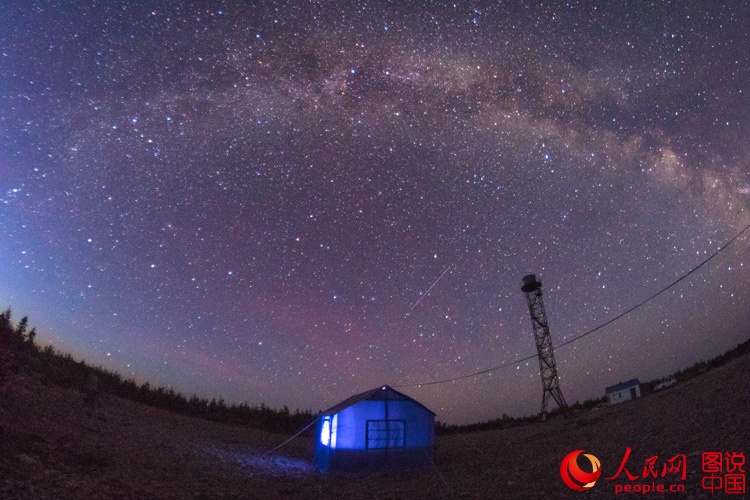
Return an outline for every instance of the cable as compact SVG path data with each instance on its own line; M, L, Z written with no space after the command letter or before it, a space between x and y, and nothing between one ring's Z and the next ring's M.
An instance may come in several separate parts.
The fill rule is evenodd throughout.
M710 256L702 262L685 274L667 286L636 305L625 311L619 315L592 329L557 346L559 348L570 344L614 322L638 308L639 308L671 288L695 272L734 242L743 233L750 228L750 224L741 231Z
M318 421L320 417L318 416L311 422L306 425L300 430L295 434L286 440L282 443L272 449L261 454L261 456L265 456L270 454L276 451L297 437L301 434L307 429Z
M746 231L750 228L749 224L706 259L682 276L670 284L639 303L613 318L588 331L560 344L556 348L558 349L573 343L611 324L644 305L676 285L698 270L733 243ZM521 363L539 357L536 355L530 356L505 363L501 365L466 375L454 378L415 384L396 385L392 387L398 388L415 387L429 385L434 385L457 381L477 376Z
M538 358L536 354L521 359L517 359L499 366L455 378L414 384L404 385L396 385L392 387L397 388L416 387L430 385L434 385L451 382L473 377L494 371L505 367L514 365L533 359Z

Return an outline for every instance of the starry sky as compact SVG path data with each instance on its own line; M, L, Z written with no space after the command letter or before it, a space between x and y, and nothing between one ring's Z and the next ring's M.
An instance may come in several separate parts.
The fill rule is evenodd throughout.
M408 385L462 376L536 353L521 278L531 272L541 279L553 343L562 343L616 316L691 270L750 223L750 6L745 2L237 2L47 2L3 1L0 11L0 304L30 318L41 342L140 381L173 386L183 394L317 411L379 384ZM644 382L716 355L747 339L750 332L750 234L749 230L694 275L621 320L556 352L561 389L569 403L603 395L605 386L636 377ZM400 389L434 410L441 421L462 423L538 413L543 392L536 359L484 375L450 383Z

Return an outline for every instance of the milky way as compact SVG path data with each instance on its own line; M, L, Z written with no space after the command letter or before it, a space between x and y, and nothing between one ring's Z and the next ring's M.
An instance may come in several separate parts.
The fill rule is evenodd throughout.
M379 384L408 385L461 376L535 354L521 278L532 271L541 277L553 342L560 344L614 317L691 270L750 222L750 9L746 3L505 3L291 3L265 6L216 2L209 10L186 3L56 3L17 1L0 5L0 305L30 316L41 341L142 382L171 385L183 393L316 411ZM750 331L750 236L747 232L699 272L616 323L556 351L561 387L568 402L602 396L605 386L636 377L645 382L720 353L747 338ZM404 389L447 421L457 423L538 412L542 390L535 360L462 381Z

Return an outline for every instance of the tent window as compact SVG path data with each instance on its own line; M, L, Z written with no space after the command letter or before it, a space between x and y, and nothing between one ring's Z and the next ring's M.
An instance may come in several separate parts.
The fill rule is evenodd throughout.
M401 448L405 447L405 420L367 420L367 440L366 445L367 449Z

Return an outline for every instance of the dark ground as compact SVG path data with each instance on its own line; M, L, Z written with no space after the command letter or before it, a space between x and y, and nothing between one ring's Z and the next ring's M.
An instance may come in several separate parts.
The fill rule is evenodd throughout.
M543 498L613 498L615 484L651 484L652 480L627 481L623 473L615 482L602 479L615 474L628 447L633 449L626 468L640 477L645 459L657 455L659 471L665 461L681 453L687 460L686 481L676 481L673 474L654 482L683 484L686 491L671 498L708 498L712 495L701 488L701 452L742 452L750 458L750 354L741 357L677 385L632 402L589 410L572 416L510 429L437 437L436 468L419 473L360 477L323 475L311 465L313 438L297 438L271 456L261 454L285 440L286 436L210 422L179 415L103 394L91 410L84 407L84 392L54 386L29 372L7 373L0 379L0 499L160 498L340 498L344 499ZM571 491L560 479L559 468L562 457L579 448L601 460L603 475L589 492ZM713 497L744 498L717 492ZM656 493L647 497L671 497Z

